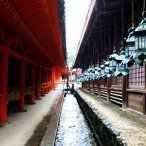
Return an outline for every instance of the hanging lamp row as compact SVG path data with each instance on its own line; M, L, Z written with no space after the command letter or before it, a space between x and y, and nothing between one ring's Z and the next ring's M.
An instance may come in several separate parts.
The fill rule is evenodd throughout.
M134 0L132 2L132 26L128 31L128 36L127 38L123 38L123 13L122 16L122 36L121 51L119 55L114 47L113 53L107 59L107 61L103 60L101 64L97 64L84 71L81 75L76 78L76 81L81 82L92 80L96 80L97 79L113 77L122 76L127 76L129 73L128 67L132 66L134 63L138 64L142 66L145 61L146 63L146 19L145 0L144 0L143 4L143 7L142 20L136 28L134 26ZM122 10L123 8L123 3L122 5Z

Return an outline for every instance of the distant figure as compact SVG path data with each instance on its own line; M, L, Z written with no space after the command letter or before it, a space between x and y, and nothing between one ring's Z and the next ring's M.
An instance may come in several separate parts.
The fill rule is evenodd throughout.
M74 84L72 84L72 90L74 90Z
M72 84L71 93L72 94L74 94L74 84Z
M70 88L68 81L66 85L67 89L71 89Z

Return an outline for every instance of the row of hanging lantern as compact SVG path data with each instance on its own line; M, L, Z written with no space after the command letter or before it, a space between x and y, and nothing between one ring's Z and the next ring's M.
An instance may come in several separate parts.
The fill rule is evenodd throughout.
M114 77L121 76L127 76L129 73L128 67L132 66L134 63L138 64L142 66L144 61L145 63L146 61L146 19L145 15L146 13L144 9L143 9L142 18L142 20L136 28L132 27L128 30L128 35L127 39L123 39L121 50L120 54L117 54L115 47L113 52L114 53L110 55L107 60L102 62L101 65L97 64L96 64L94 68L93 66L86 70L79 76L76 79L77 81L82 82L86 81L99 79L104 78ZM145 0L144 1L144 7L145 9Z

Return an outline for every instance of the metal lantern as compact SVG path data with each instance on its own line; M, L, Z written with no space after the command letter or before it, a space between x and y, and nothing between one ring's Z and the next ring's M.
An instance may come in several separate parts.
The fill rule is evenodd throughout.
M92 67L91 67L89 68L88 69L88 80L92 80Z
M108 58L104 65L105 67L104 66L105 76L109 78L110 76L111 78L112 72L111 74L110 69L109 65L110 67L110 62Z
M98 68L99 70L99 64L96 64L94 68L95 72L94 75L95 73L95 79L98 79L99 77L99 73Z
M125 56L128 57L129 57L133 54L134 54L136 50L135 45L135 36L133 35L135 28L133 27L131 27L128 31L129 34L127 39L125 40L127 41L124 41L125 52Z
M109 70L112 72L114 72L116 68L117 63L116 62L116 61L112 59L110 60L109 61Z
M95 79L98 79L99 77L99 73L96 69L95 74Z
M130 66L134 64L134 61L133 56L136 50L135 47L135 36L133 35L135 28L133 27L131 27L128 31L129 34L127 40L125 37L123 44L125 51L125 57L122 61L123 66L124 65L126 65Z
M99 66L99 64L96 64L94 68L96 72L98 70Z
M98 68L99 80L101 78L100 73L101 75L101 68L100 67Z
M117 63L117 64L120 64L125 59L125 51L124 51L123 44L122 44L122 46L120 50L121 50L120 55L117 56L115 59ZM123 42L122 42L123 43Z
M126 65L123 65L123 62L121 61L125 60L126 56L125 58L125 53L124 49L123 45L124 47L124 42L122 42L121 45L122 45L120 55L117 55L115 58L114 70L112 71L114 71L113 76L117 77L118 76L124 75L125 76L129 74L129 70L127 68L126 70Z
M90 80L94 80L94 78L95 70L93 66L90 68Z
M105 74L105 68L104 70L105 66L104 63L105 65L105 61L103 61L102 65L100 67L100 76L101 78L105 78L106 77Z
M139 60L143 61L141 62L145 61L146 55L146 19L144 16L143 18L139 25L135 30L133 34L134 34L135 38L135 46L136 52L133 56L134 61L137 63L140 63L136 61ZM143 11L143 17L144 15L145 11L144 13Z
M115 77L120 76L124 75L122 76L127 76L129 74L129 70L125 68L127 67L118 65L116 69L116 70L113 75Z
M119 60L118 64L117 62L116 70L113 75L116 77L119 76L123 76L121 75L126 76L129 74L129 70L125 67L127 66L123 64L122 59L123 61L126 57L125 56L125 51L122 50L118 58ZM123 47L122 48L123 50Z
M114 59L117 57L116 50L114 48L113 54L110 55L109 60L109 70L113 73L115 71L117 64L116 60Z
M117 52L114 46L113 54L111 54L109 58L115 60L116 60L116 59L118 56Z

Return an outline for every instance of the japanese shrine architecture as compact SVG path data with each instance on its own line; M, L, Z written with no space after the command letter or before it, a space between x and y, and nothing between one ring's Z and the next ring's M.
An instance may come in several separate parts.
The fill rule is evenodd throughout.
M146 37L145 12L145 0L105 0L93 0L91 4L82 33L78 47L78 50L74 64L74 68L82 68L83 73L79 78L78 76L78 81L82 82L82 87L90 91L100 97L106 100L123 107L124 108L129 108L144 114L146 114L146 65L145 61L146 45L145 47L146 42L145 35ZM111 63L114 61L115 65ZM129 40L133 38L133 41Z
M66 64L65 23L65 18L64 1L62 0L10 0L1 0L0 3L0 66L1 70L0 75L0 123L4 123L7 122L7 110L10 104L15 103L18 107L20 111L25 111L25 104L26 100L31 104L35 103L34 99L40 99L42 94L43 95L53 88L58 81L60 81L61 77L66 71Z

